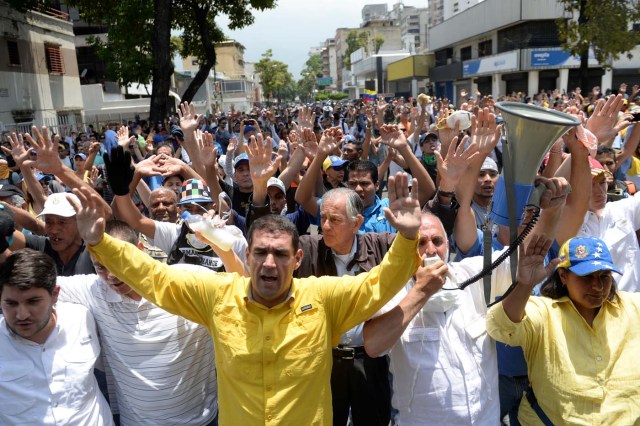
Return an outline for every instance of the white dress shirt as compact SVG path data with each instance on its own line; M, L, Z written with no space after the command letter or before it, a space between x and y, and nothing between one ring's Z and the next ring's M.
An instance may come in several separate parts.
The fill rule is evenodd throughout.
M635 232L640 228L640 197L638 193L631 197L622 199L618 201L606 203L601 218L589 210L586 214L583 224L577 235L578 237L589 236L599 238L605 242L611 253L613 263L623 271L624 275L612 274L616 280L618 290L630 292L640 292L640 250Z
M115 399L117 406L112 403L113 411L119 413L122 425L206 425L217 415L217 387L214 352L211 338L206 328L163 310L144 299L138 302L126 296L122 296L109 288L97 275L78 275L71 277L58 277L61 290L58 299L87 306L96 319L103 349L110 399ZM173 265L179 268L199 268L194 265Z
M93 318L86 308L78 305L58 303L56 307L56 325L44 344L39 344L21 337L9 330L4 317L0 315L0 425L85 425L90 426L113 425L113 419L108 404L99 390L93 371L94 365L100 353L100 348L95 324Z
M444 312L435 312L423 309L412 319L399 340L390 350L390 371L393 375L393 406L400 411L396 419L399 426L448 425L498 425L500 420L496 343L487 335L485 321L487 312L482 279L461 291L456 291L457 301L453 307ZM482 270L483 258L479 256L448 264L450 272L454 274L459 284ZM502 294L510 282L509 258L492 273L492 294ZM391 310L406 296L415 283L413 279L375 315L379 316ZM501 253L496 252L494 258Z

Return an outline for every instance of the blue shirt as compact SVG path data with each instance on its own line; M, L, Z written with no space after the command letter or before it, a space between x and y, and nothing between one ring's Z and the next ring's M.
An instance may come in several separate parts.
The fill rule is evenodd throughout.
M387 198L382 200L376 195L374 205L364 208L364 221L359 231L368 232L389 232L396 233L397 231L390 225L385 216L383 209L384 207L389 208L389 199Z

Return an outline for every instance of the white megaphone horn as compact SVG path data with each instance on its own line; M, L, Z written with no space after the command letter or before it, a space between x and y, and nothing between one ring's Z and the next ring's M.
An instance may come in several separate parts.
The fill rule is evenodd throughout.
M568 114L536 106L514 102L497 102L496 107L501 111L503 122L503 169L494 193L493 207L490 217L493 222L509 227L509 211L507 197L508 190L515 199L513 213L519 221L523 211L529 201L539 166L546 153L557 139L573 127L582 124L578 118Z

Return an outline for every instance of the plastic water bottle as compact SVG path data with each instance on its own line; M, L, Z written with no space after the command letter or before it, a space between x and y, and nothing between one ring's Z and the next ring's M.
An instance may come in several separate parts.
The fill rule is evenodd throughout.
M222 250L227 251L231 250L232 247L238 237L237 233L240 231L237 228L224 225L224 222L216 223L215 219L207 218L201 215L193 214L189 214L185 219L190 229L195 232L200 232L204 238L213 243Z

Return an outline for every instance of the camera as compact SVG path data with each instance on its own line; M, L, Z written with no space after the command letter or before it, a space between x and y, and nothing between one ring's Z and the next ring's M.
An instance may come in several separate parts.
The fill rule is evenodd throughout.
M640 112L634 112L633 114L632 112L633 120L632 118L631 122L639 122L640 120Z

